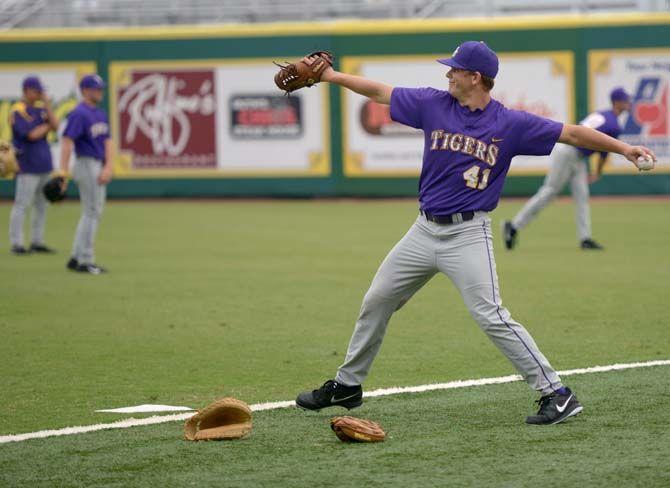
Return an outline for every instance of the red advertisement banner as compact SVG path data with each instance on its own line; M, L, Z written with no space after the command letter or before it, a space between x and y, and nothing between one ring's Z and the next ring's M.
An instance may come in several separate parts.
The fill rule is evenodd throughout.
M131 169L153 168L180 169L217 168L216 141L216 89L214 69L191 69L187 70L133 70L128 73L129 82L117 90L117 109L119 124L119 149L131 156Z

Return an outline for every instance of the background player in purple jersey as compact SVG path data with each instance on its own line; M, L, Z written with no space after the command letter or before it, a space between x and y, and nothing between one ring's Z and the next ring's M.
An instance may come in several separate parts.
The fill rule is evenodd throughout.
M51 108L50 101L39 78L35 76L28 76L22 82L23 98L12 106L9 120L12 130L12 143L15 148L20 171L16 178L15 199L10 218L9 232L12 254L23 255L30 252L47 253L55 252L44 243L47 202L42 190L53 169L51 151L47 138L49 132L58 130L58 121ZM27 250L24 246L23 228L26 211L32 206L32 224L31 245Z
M451 58L437 60L448 67L449 91L426 88L396 88L360 77L338 72L330 68L323 73L322 80L337 84L383 104L389 104L392 120L424 131L424 154L419 186L420 214L410 229L385 258L366 293L344 362L333 380L326 381L320 388L298 394L297 406L312 410L333 406L356 407L362 404L362 385L381 345L390 317L439 271L446 274L458 289L471 315L488 336L513 364L532 388L541 393L539 412L525 420L531 424L555 424L582 411L582 407L570 389L566 387L525 328L514 320L502 304L496 272L490 219L487 212L496 208L512 156L520 155L548 155L557 141L594 150L621 153L634 162L641 156L655 158L647 148L631 146L585 126L563 124L520 111L510 110L489 96L498 68L498 57L484 42L469 41L459 45Z
M106 186L112 179L112 149L107 114L97 105L102 101L105 84L97 74L82 77L80 88L83 99L68 116L62 139L60 162L60 168L64 176L68 174L70 158L74 147L76 159L72 172L73 179L78 183L82 213L76 230L71 257L66 266L74 271L99 275L107 270L95 263L94 244L97 229L106 197Z
M590 179L588 173L588 159L595 151L589 149L577 148L563 144L558 144L552 155L553 160L549 171L542 186L517 214L512 221L505 221L503 231L505 244L508 250L514 248L519 230L524 227L561 192L568 181L570 181L572 195L575 202L577 233L581 248L599 250L604 248L592 239L588 184L599 179L609 152L601 152L595 174ZM621 130L617 117L630 109L630 95L621 87L612 90L610 94L612 109L593 112L579 124L598 130L616 139L620 134Z

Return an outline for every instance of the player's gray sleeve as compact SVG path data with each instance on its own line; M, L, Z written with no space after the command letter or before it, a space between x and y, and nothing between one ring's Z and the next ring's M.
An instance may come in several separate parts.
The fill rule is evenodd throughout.
M605 124L606 118L601 114L597 112L593 112L580 122L580 125L588 127L597 130Z
M77 183L80 195L81 211L81 216L76 231L71 255L81 264L95 264L94 244L97 229L102 213L106 196L106 186L98 183L98 178L102 170L102 163L92 158L77 158L72 171L73 178Z
M344 363L340 366L336 378L338 382L351 385L364 383L383 338L391 315L405 303L437 272L445 273L457 287L471 315L486 334L512 363L532 388L547 394L561 387L560 379L525 328L514 320L502 304L499 291L493 249L490 220L485 214L479 214L474 220L461 224L446 226L435 224L419 217L408 233L392 250L382 264L365 296Z
M43 194L42 190L49 177L49 173L39 174L30 174L26 173L17 175L15 191L15 201L11 212L9 230L10 242L12 246L24 246L23 226L26 213L29 207L33 206L31 224L31 244L44 244L47 201Z

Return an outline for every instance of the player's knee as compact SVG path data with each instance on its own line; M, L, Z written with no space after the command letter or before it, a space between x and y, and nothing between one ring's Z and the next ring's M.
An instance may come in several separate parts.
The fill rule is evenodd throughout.
M403 300L393 294L392 290L387 287L374 287L369 289L364 298L361 310L361 314L364 314L378 310L381 308L390 308L394 311L401 308L407 300Z
M99 220L101 216L101 213L94 207L88 207L84 209L83 213L84 217L85 217L92 220Z
M554 198L558 195L558 191L556 188L549 186L543 186L540 190L539 192L542 198L547 199L549 200Z
M12 211L14 213L25 213L27 210L29 205L25 202L20 201L16 201L13 206Z
M365 295L363 300L362 309L365 310L373 309L377 307L382 305L385 301L384 296L377 290L370 289Z
M470 315L484 331L501 323L502 321L501 310L493 301L484 299L483 299L469 301L467 304Z

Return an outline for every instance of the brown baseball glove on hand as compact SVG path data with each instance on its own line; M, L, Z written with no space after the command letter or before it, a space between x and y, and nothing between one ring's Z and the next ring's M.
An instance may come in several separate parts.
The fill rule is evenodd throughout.
M386 434L380 425L374 421L347 416L339 416L331 419L331 427L338 438L344 442L379 442L385 440Z
M227 397L216 401L198 412L187 420L184 426L184 439L193 441L206 440L222 440L239 439L248 435L252 429L251 410L245 402L234 398Z
M16 158L15 152L11 144L3 141L0 144L0 177L13 177L15 173L19 172L19 167Z
M275 76L274 80L278 88L286 92L287 94L304 87L310 87L320 81L323 73L327 68L332 66L334 58L330 52L326 51L318 51L309 54L300 60L294 63L278 64L280 63L273 63L281 69Z

